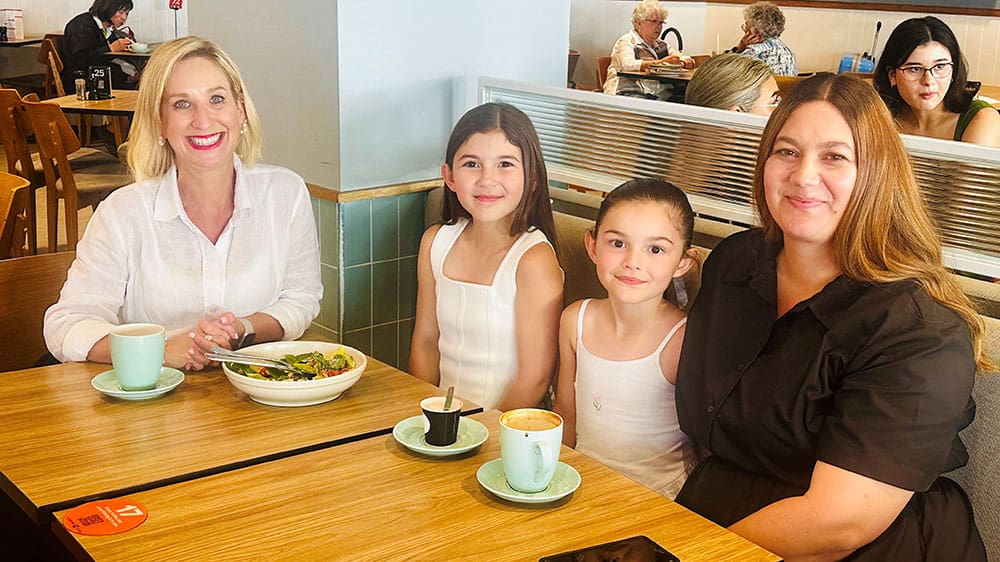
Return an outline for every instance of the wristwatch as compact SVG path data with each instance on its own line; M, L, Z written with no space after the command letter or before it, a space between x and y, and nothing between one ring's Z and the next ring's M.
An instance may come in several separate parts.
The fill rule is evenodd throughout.
M255 339L255 332L252 324L247 318L238 318L237 320L241 323L244 328L244 332L242 336L238 341L234 347L234 349L240 349L247 346L252 345Z

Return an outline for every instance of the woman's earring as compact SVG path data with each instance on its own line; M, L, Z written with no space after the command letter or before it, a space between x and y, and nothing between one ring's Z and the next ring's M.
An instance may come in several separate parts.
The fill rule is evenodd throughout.
M162 147L165 146L166 142L166 140L161 136L159 136L157 142L158 145Z
M248 121L244 120L241 125L240 134L243 135L246 133L247 129L247 122Z

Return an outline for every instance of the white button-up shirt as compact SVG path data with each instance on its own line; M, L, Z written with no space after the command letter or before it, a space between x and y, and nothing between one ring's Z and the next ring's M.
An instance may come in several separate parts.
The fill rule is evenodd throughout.
M264 165L247 168L234 156L236 175L233 216L214 245L190 220L180 200L174 168L163 176L119 189L101 203L87 227L58 302L46 311L44 333L48 349L61 361L84 361L93 345L110 332L114 325L132 322L149 322L165 325L169 336L191 329L203 317L229 311L243 317L260 311L274 317L284 329L284 339L297 339L318 314L322 291L317 235L309 195L302 178L290 170Z

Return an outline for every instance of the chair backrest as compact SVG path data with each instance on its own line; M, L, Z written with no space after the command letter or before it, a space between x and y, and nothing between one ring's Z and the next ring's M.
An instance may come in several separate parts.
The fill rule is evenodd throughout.
M807 75L789 76L775 75L774 77L778 86L780 95L783 97L787 97L792 88L799 82L812 76L812 74Z
M596 58L597 88L603 91L604 84L607 78L607 72L611 62L611 56L602 56Z
M35 135L38 150L44 164L46 160L65 161L67 155L77 151L81 146L79 139L73 130L61 108L56 103L36 102L30 102L26 100L23 103L28 120Z
M41 42L37 60L46 67L46 73L44 85L46 99L47 98L66 95L61 76L64 66L55 42L49 35Z
M0 293L0 372L32 367L46 351L42 329L45 310L56 302L70 266L75 256L72 251L50 254L43 254L0 261L0 287L5 287Z
M10 89L0 89L0 137L3 141L8 173L20 176L31 181L41 182L39 171L35 170L31 157L30 148L26 140L31 131L23 128L27 121L24 117L22 99L16 90Z
M1000 560L1000 495L996 492L1000 484L1000 371L977 376L972 394L977 406L975 421L960 434L969 452L968 465L945 475L961 485L972 503L977 526L983 539L989 560ZM986 327L985 349L995 362L1000 362L1000 320L983 316Z
M31 193L29 181L19 176L0 172L0 260L22 256L27 234L27 218L28 198Z

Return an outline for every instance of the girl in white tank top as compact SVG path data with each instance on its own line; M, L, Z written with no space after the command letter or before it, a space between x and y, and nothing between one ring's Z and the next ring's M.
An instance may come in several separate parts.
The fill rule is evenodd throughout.
M486 408L508 409L537 406L552 383L556 363L559 314L562 306L562 273L553 248L554 228L540 146L529 118L511 105L489 103L470 110L460 120L451 134L442 171L446 187L442 225L431 226L422 238L418 260L418 291L416 320L410 352L409 372L444 389L453 385L457 396Z
M593 233L587 232L585 243L601 282L608 292L608 299L580 301L569 306L562 315L560 330L560 363L555 409L564 419L564 443L664 495L673 499L693 465L694 455L687 437L680 431L674 400L677 367L686 317L666 296L674 281L697 263L697 254L690 246L693 229L693 212L683 192L661 179L637 179L624 183L609 194L602 204Z

